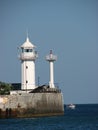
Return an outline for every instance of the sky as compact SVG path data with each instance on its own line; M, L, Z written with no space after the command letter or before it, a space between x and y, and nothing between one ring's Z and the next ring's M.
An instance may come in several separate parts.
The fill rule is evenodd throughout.
M11 83L17 83L21 82L21 63L18 57L19 53L17 47L21 46L25 42L27 35L27 31L28 29L29 40L36 46L36 50L38 53L39 57L36 61L36 84L38 84L38 76L39 78L39 85L48 84L49 80L49 63L45 60L45 56L48 54L50 50L53 50L53 54L57 55L58 59L54 64L54 76L55 82L59 87L62 91L65 104L72 103L76 103L80 104L87 103L98 103L98 43L98 1L96 0L0 0L0 81Z

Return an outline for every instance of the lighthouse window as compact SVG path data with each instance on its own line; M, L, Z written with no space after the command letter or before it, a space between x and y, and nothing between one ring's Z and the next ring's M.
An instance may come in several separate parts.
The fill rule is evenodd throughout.
M32 49L30 49L30 52L32 52Z
M25 52L32 52L32 49L25 49Z
M22 47L22 52L24 52L24 49Z
M26 69L28 69L28 66L26 66Z
M29 49L26 49L26 52L29 52Z

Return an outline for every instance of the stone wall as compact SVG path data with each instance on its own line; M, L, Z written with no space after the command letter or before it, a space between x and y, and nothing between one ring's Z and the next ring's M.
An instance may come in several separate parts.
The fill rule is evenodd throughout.
M20 94L8 95L2 96L4 95L0 95L0 118L19 117L32 117L43 116L60 115L64 113L64 109L62 93L22 93Z

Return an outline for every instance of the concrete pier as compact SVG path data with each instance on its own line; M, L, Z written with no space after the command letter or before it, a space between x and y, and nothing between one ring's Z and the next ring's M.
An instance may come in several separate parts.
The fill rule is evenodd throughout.
M34 117L47 116L60 115L64 114L64 109L62 93L61 92L55 93L56 92L48 93L49 92L43 93L43 92L41 93L25 93L9 95L0 95L0 118L18 118L22 117L25 118L30 117Z

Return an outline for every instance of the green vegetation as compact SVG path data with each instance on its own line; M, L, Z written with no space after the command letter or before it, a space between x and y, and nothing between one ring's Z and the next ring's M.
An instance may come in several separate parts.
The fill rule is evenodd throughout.
M10 90L14 89L13 88L12 85L7 83L1 82L0 83L0 95L9 95L10 94Z

